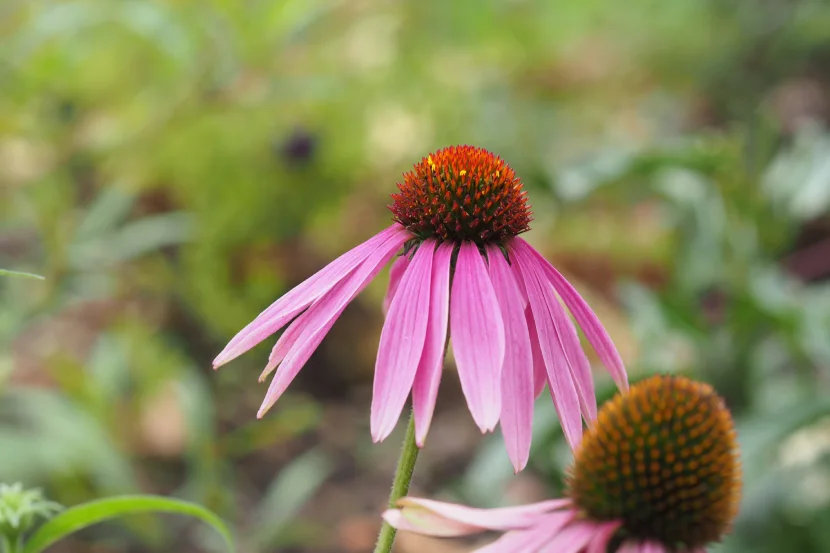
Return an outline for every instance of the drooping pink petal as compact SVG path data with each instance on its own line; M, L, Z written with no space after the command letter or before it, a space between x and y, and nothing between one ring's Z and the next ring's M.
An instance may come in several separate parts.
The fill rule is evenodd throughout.
M381 333L375 372L370 422L371 433L375 443L384 440L393 430L412 387L424 347L430 310L430 288L435 241L425 241L418 249L400 282L400 286L392 301Z
M586 546L593 536L596 529L596 524L583 521L577 521L570 524L563 529L545 546L540 549L538 553L579 553Z
M493 430L498 422L501 410L501 372L505 350L504 326L496 295L485 265L476 245L470 242L463 242L459 250L453 279L450 303L450 320L453 348L462 389L474 420L482 432Z
M336 284L342 280L360 264L377 248L389 238L401 236L411 236L401 225L394 224L353 249L345 253L302 283L285 294L267 308L233 338L214 360L213 367L217 368L249 350L264 339L277 331L312 303L332 289Z
M607 553L610 540L621 525L621 522L606 522L599 525L593 537L587 547L585 553Z
M325 296L319 299L295 319L282 334L272 349L266 366L259 377L259 382L263 382L271 372L273 372L291 348L301 336L303 331L307 325L310 318L316 311L313 307L322 300L325 300Z
M400 283L400 281L409 263L408 255L400 255L393 263L390 269L389 282L386 295L383 301L383 312L387 313L392 300Z
M586 421L590 423L596 418L597 413L596 398L590 364L582 348L576 329L559 301L548 303L557 335L564 354L567 368L571 375L579 400L581 411ZM525 259L538 263L538 255L535 250L527 251L530 246L524 242L514 244L514 249L524 249ZM543 287L549 287L544 278L544 266L539 265L535 272L539 277L540 282L544 282ZM545 290L547 294L551 295L549 290Z
M640 553L666 553L666 548L661 544L657 542L647 541L640 544Z
M517 530L509 532L491 544L475 550L473 553L531 553L537 551L552 539L562 527L574 518L575 512L567 511L538 518L532 527L525 530Z
M425 343L412 388L412 401L415 419L416 443L419 447L423 447L430 425L435 407L445 354L448 325L450 268L453 246L443 241L438 247L434 255L432 269L429 310L429 318Z
M570 508L571 502L567 499L557 499L519 506L488 509L480 509L457 504L441 502L434 500L406 497L398 501L398 507L404 512L404 516L408 518L410 513L417 513L423 511L427 511L438 517L476 528L480 531L489 530L505 531L523 529L533 526L540 517L548 517L556 510L567 509L568 514L574 512Z
M406 234L395 234L390 236L376 249L345 279L339 282L323 297L316 301L301 320L295 321L301 324L292 332L296 333L270 385L257 416L261 418L282 394L317 347L346 307L374 277L408 238Z
M547 374L536 328L536 325L529 305L525 310L525 315L530 339L533 362L534 380L534 398L538 398L541 394L547 381Z
M393 527L399 530L411 531L424 535L436 537L453 537L464 536L481 532L481 528L477 526L463 523L443 517L431 511L423 509L389 509L382 514L382 518Z
M509 457L517 474L526 466L530 451L534 402L534 383L532 349L523 307L524 303L523 299L510 267L498 246L487 246L490 279L497 297L505 330L505 353L501 379L502 393L502 405L500 417L500 424Z
M586 302L569 282L542 256L521 238L514 239L523 243L534 255L544 268L549 280L584 332L586 337L596 351L602 362L610 372L618 387L623 390L628 390L628 382L624 364L613 342L602 324Z
M580 402L557 331L554 319L554 311L558 305L558 301L535 259L523 248L511 243L511 258L524 283L539 339L539 344L546 367L551 394L565 437L572 449L576 449L582 439L582 426Z

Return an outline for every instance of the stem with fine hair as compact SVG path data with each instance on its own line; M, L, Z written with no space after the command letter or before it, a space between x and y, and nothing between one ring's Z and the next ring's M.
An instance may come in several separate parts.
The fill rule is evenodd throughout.
M413 474L419 451L415 439L414 413L410 412L409 420L389 498L389 508L395 508L398 500L407 495ZM374 553L390 553L396 536L396 529L384 521L375 546Z

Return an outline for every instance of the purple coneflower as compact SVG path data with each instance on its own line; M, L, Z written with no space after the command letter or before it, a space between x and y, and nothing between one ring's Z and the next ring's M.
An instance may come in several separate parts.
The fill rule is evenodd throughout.
M533 403L547 381L569 445L576 448L582 436L582 416L588 423L596 418L596 402L590 366L566 306L621 389L628 388L624 366L609 336L586 302L555 268L518 235L528 230L531 214L521 182L503 159L481 148L461 146L442 149L422 159L404 178L390 208L396 223L340 257L277 300L235 336L214 361L214 368L227 363L291 322L274 346L261 380L278 367L258 416L262 416L280 397L345 308L394 256L386 303L388 310L378 349L371 414L371 433L376 442L390 435L411 390L418 446L422 446L432 419L449 330L462 389L473 418L482 431L492 431L500 421L510 457L517 471L525 466L530 446Z
M405 498L398 502L399 509L388 510L383 517L395 528L441 537L463 536L488 531L505 532L501 538L475 551L478 553L704 553L708 544L720 540L729 529L738 509L741 484L740 462L732 419L724 404L711 387L682 377L656 376L633 386L628 394L620 394L603 406L595 423L586 433L568 476L567 497L524 506L492 509L478 509L423 499Z

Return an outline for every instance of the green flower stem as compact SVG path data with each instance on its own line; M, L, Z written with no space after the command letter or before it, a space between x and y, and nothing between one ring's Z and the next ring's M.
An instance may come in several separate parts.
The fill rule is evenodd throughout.
M398 500L407 495L412 478L419 451L415 441L415 434L414 413L410 412L410 416L395 475L393 482L388 504L390 508L395 508ZM375 546L374 553L390 553L396 536L396 529L384 521Z

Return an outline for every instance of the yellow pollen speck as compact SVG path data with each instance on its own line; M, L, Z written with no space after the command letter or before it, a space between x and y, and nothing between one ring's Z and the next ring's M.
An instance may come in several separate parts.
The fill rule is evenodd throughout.
M459 175L462 176L466 175L467 171L462 169L462 170L459 171Z

